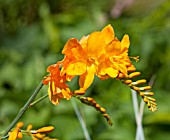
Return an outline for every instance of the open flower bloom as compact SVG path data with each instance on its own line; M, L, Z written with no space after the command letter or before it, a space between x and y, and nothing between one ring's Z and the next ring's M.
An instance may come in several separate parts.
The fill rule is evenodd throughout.
M132 78L136 77L136 76L140 75L140 72L135 72L136 69L131 62L128 54L128 50L130 45L129 36L124 34L122 41L118 40L115 36L114 31L111 25L107 25L102 31L94 32L87 36L82 37L79 42L76 38L72 38L68 40L63 49L62 52L65 55L63 60L55 64L48 67L47 71L51 74L44 79L44 84L49 84L49 88L48 92L50 100L54 104L58 104L61 98L71 99L72 93L66 83L66 81L71 81L75 76L79 76L79 83L80 89L74 91L74 94L84 94L86 90L92 83L95 75L103 80L109 78L113 78L122 79L122 81L134 90L135 90L141 95L151 111L155 111L157 109L155 101L151 96L154 95L147 92L145 93L141 92L144 90L149 90L148 86L144 87L136 87L136 84L140 84L147 81L143 80L132 82ZM136 60L138 60L138 57L130 57ZM134 73L128 74L133 71ZM61 65L61 71L60 67Z
M58 63L53 65L52 65L48 67L47 71L50 72L50 75L46 77L44 81L42 82L45 84L49 84L48 92L49 96L50 99L52 103L56 105L59 104L59 100L62 98L66 98L67 100L71 98L72 93L69 88L65 82L66 82L66 78L65 75L61 76L59 68L59 64Z
M95 75L102 79L113 78L117 77L119 73L122 73L124 77L128 77L128 68L130 67L134 67L131 63L131 62L128 56L128 50L130 43L128 35L125 35L122 40L123 41L119 41L116 37L115 38L114 31L111 25L107 25L101 32L94 32L87 36L82 38L80 41L74 38L69 39L64 48L62 52L65 56L64 60L62 61L61 62L62 67L61 71L61 75L66 75L66 77L68 81L75 76L80 75L79 82L80 89L75 91L76 94L84 94L86 90L92 83Z

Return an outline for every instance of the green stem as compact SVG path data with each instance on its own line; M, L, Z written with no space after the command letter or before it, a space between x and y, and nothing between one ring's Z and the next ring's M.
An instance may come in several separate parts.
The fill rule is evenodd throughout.
M10 125L9 126L4 133L4 136L8 135L8 133L14 126L23 115L28 108L31 103L35 98L39 92L42 87L43 87L43 85L42 80L32 95L22 108L20 110L18 114L14 119Z
M48 94L45 95L31 103L29 106L30 107L38 103L47 97L48 97Z

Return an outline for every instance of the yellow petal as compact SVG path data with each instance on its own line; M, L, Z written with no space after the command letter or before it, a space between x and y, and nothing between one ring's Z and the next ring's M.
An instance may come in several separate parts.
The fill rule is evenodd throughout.
M79 75L83 74L86 70L86 64L82 62L77 62L70 64L67 68L67 72L65 72L69 75Z
M54 82L50 83L52 82L49 83L48 93L50 101L55 105L58 105L59 103L59 101L62 97L62 93L54 94L55 90L56 90L55 87L55 83Z
M71 98L70 89L68 88L64 89L61 90L63 91L61 91L63 95L63 98L66 98L68 100Z
M114 31L111 25L110 24L106 26L101 32L103 34L105 41L106 45L107 44L109 43L114 39L115 35Z
M84 89L85 90L92 84L94 77L94 73L95 75L96 70L94 65L92 65L88 68L87 72L82 75L80 75L79 82L80 87Z
M121 51L121 44L119 40L118 39L114 39L111 43L106 46L106 53L110 54L111 55L120 55Z
M105 52L104 48L105 50L105 43L103 35L102 36L101 32L94 32L91 34L90 35L87 41L87 51L88 57L94 58L98 58Z
M118 70L116 70L114 69L110 67L106 69L106 72L110 77L114 78L118 76Z
M129 48L130 44L129 37L128 35L124 35L124 36L121 42L121 49L122 51Z

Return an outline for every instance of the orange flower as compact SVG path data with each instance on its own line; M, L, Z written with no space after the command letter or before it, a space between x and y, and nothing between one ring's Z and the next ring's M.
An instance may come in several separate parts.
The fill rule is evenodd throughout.
M84 94L86 90L92 83L95 75L102 79L113 78L119 78L128 77L128 71L134 71L135 67L132 65L128 55L128 50L130 43L128 35L125 35L120 42L115 36L114 31L111 25L107 25L101 32L94 32L87 36L82 37L79 42L76 38L72 38L68 40L63 49L62 52L65 56L62 61L48 67L47 71L51 74L44 79L44 84L49 84L48 92L50 99L53 104L58 104L61 98L71 99L72 93L66 83L66 81L71 81L75 76L79 76L79 83L80 89L73 92L76 94ZM61 66L61 70L60 72L59 66Z
M75 91L76 94L84 94L86 89L92 84L95 75L102 79L105 79L110 77L113 78L117 77L120 72L123 73L124 76L128 76L128 67L132 67L134 65L132 65L128 56L128 50L130 43L128 35L124 36L121 42L116 38L115 39L114 31L111 25L107 25L101 32L94 32L89 35L90 36L83 37L79 42L77 39L73 38L69 40L68 41L64 47L63 51L61 52L66 55L65 56L64 60L60 62L63 67L62 66L61 73L62 75L66 74L67 80L70 80L70 76L72 78L77 75L81 76L80 77L79 80L80 90Z
M66 76L61 76L59 68L59 64L58 63L53 65L52 65L48 67L47 71L50 72L50 75L46 77L44 81L42 82L45 84L49 84L48 92L49 96L50 99L52 103L56 105L59 104L59 100L62 98L66 98L67 100L71 98L72 93L65 82L66 82Z

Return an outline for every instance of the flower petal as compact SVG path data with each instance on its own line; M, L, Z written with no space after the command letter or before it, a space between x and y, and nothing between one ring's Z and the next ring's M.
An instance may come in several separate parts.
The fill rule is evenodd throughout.
M115 38L115 34L113 29L111 25L110 24L108 25L101 31L104 37L106 45L107 44L108 44Z
M130 45L129 36L128 35L124 35L124 36L121 42L121 49L122 51L127 50L127 52Z
M64 47L62 51L62 53L68 56L69 58L69 59L73 57L73 55L75 59L82 59L82 58L85 54L82 47L76 38L72 38L68 40Z
M69 64L66 70L66 73L69 75L79 75L83 74L86 70L86 64L82 62L77 62Z
M118 76L118 70L117 70L113 68L110 67L106 69L106 73L112 78L114 78Z
M88 69L84 74L80 75L79 82L80 90L75 91L76 94L80 93L81 94L85 92L88 87L92 84L94 77L94 73L95 75L96 70L94 65L90 65L92 66L88 67Z
M121 49L121 44L119 40L118 39L114 39L111 43L106 46L106 53L108 53L108 54L113 56L114 55L120 55Z
M105 52L104 48L105 50L105 43L103 35L102 36L101 32L94 32L91 34L90 35L87 41L87 50L88 58L98 58Z

